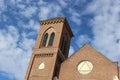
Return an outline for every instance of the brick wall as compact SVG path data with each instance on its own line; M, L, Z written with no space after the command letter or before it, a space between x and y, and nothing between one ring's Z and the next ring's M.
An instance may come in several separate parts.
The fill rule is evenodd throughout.
M112 62L100 53L98 52L90 46L88 45L86 45L83 47L75 53L69 58L64 62L63 62L61 66L59 80L113 80L114 76L116 76L118 73L117 69L117 65L116 64ZM93 69L89 74L85 75L79 73L77 69L77 65L81 62L79 61L83 61L84 60L90 61L93 65Z

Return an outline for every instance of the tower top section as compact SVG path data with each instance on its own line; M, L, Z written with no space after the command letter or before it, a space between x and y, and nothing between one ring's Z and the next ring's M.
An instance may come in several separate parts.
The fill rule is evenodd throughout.
M64 17L55 17L57 18L53 18L45 20L41 20L40 23L41 25L45 25L58 23L62 23L66 20L65 19Z
M73 36L73 34L71 29L66 18L64 17L55 17L57 18L53 18L46 20L41 20L40 22L41 28L43 25L47 25L54 24L61 23L65 24L67 28L71 35L72 38Z

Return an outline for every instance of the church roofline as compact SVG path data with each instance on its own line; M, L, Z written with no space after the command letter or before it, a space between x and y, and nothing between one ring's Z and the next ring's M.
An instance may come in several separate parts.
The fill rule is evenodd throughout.
M85 44L80 48L76 51L69 57L68 58L68 59L75 55L77 52L86 46L88 46L97 52L106 59L112 63L116 63L118 62L114 62L112 61L101 53L101 52L98 51L89 44L87 43Z

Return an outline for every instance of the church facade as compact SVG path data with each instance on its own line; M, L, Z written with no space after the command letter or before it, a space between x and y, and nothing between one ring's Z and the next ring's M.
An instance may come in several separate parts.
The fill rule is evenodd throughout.
M59 18L55 18L47 20L40 21L41 26L37 38L33 51L27 71L24 80L119 80L120 76L120 69L118 66L117 62L113 62L97 51L88 44L86 44L72 55L69 58L68 56L70 45L71 38L73 37L73 34L71 29L66 19L67 18L60 17Z

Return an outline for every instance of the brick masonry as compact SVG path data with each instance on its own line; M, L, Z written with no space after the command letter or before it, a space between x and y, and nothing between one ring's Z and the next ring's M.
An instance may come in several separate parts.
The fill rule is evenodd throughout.
M64 18L58 17L60 18L55 18L47 20L40 21L41 26L37 38L32 54L24 80L118 80L113 78L117 77L120 78L120 69L118 66L117 62L112 62L107 58L99 52L97 51L88 44L84 45L82 48L75 52L72 56L68 57L69 50L70 46L70 41L73 36L73 34L68 23L66 19ZM92 63L93 67L92 71L90 73L82 75L77 69L78 64L83 61L88 61ZM48 41L52 32L56 33L55 34L55 36L54 41L52 46L48 46ZM43 39L45 33L48 33L48 39L45 47L41 46L41 43ZM66 46L64 54L61 49L62 43L62 39L64 38L67 43ZM44 64L44 68L43 69L39 69L39 65L42 63ZM55 79L56 76L59 79Z
M113 62L112 62L100 53L95 50L95 49L90 46L90 45L87 44L85 45L80 49L76 52L70 57L61 64L60 74L59 76L59 80L114 80L112 79L116 76L119 76L119 71L117 63ZM80 74L78 70L77 71L77 66L81 61L85 61L84 60L90 61L93 65L93 69L90 73L86 75Z

